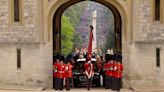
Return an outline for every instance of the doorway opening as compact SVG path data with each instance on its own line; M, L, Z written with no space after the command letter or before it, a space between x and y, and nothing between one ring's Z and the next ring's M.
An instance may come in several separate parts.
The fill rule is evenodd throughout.
M53 24L52 22L53 28L53 57L57 54L62 54L66 56L76 48L86 48L88 41L89 26L92 24L96 30L96 35L97 37L93 39L96 40L96 48L101 48L104 52L109 48L113 48L116 52L121 54L122 50L122 22L120 14L116 8L111 4L105 1L99 0L93 0L95 1L89 0L85 1L77 0L71 0L66 3L65 3L58 8L53 17ZM92 22L95 18L96 20L96 24ZM95 15L96 13L96 17L92 17ZM82 4L83 5L78 5L78 4ZM83 6L84 7L79 7L79 6ZM75 14L77 13L78 15Z

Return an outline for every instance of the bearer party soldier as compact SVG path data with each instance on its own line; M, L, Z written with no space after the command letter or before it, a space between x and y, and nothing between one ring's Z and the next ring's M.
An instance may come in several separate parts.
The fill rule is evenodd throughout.
M123 70L123 66L121 62L122 58L123 57L119 54L116 54L115 56L114 69L113 78L114 76L114 82L113 86L114 84L113 89L115 91L120 92L120 90L122 86L122 81L123 73L122 75Z
M59 88L58 81L59 83L59 71L58 73L59 68L58 70L60 62L62 56L60 54L56 54L55 56L54 54L54 58L53 71L53 88L56 90L60 89Z
M64 59L65 59L63 55L60 59L60 63L57 68L58 74L59 75L57 75L59 80L56 82L58 82L57 85L57 89L63 90L63 81L66 75L66 64L64 64Z
M107 58L108 62L104 64L105 78L105 88L108 89L112 89L113 85L113 68L114 70L113 58L112 56L108 57L108 60Z
M72 69L73 67L70 62L71 61L67 62L66 69L66 90L70 90L70 86L71 84L73 88L74 87L73 78L73 74Z

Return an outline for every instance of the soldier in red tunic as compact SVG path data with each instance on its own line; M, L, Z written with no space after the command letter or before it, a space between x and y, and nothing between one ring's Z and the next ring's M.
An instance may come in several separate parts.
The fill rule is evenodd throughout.
M65 77L66 73L65 75L66 69L66 65L62 62L64 61L60 61L59 68L58 66L58 71L59 75L58 73L59 80L58 85L59 85L59 89L62 90L63 90L63 81Z
M56 91L58 88L58 79L59 81L58 76L58 71L59 63L59 59L56 59L56 60L53 66L53 74L54 80L53 84L54 83L53 87Z
M73 88L74 87L72 74L73 74L72 70L73 66L69 63L71 62L68 62L66 68L67 72L66 70L66 90L70 90L70 85L71 83Z
M118 84L117 91L120 91L120 88L122 88L122 82L123 72L122 74L123 70L123 66L120 61L118 63L117 61L118 68L117 72L118 74L118 78L117 76L118 80Z
M92 79L94 75L94 72L93 65L90 60L84 64L85 69L86 81L86 85L88 90L90 90L90 88L92 85Z
M122 85L122 75L123 77L122 73L123 69L123 65L121 64L122 56L118 54L116 56L116 63L114 65L114 76L113 74L114 78L114 83L115 81L114 86L114 90L119 92Z
M113 60L108 60L108 62L104 65L105 75L105 88L108 89L112 89L113 85L113 69L114 67Z

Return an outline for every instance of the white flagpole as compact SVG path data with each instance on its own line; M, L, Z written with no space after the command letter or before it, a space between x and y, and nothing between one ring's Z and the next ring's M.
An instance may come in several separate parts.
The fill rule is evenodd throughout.
M93 37L94 41L93 39L92 44L93 42L92 46L92 50L93 52L96 47L97 49L97 45L96 34L96 24L97 12L95 9L92 14L93 14L92 17L93 21L92 19L92 24L94 29L93 30L93 35L94 39Z

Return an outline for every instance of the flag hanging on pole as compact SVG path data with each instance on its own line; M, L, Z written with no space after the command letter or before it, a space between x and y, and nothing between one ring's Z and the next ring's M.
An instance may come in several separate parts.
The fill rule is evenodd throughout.
M90 29L91 27L90 31L89 42L88 46L88 50L87 59L90 60L91 60L92 56L92 46L93 34L92 29L93 31L93 27L94 26L90 25Z

